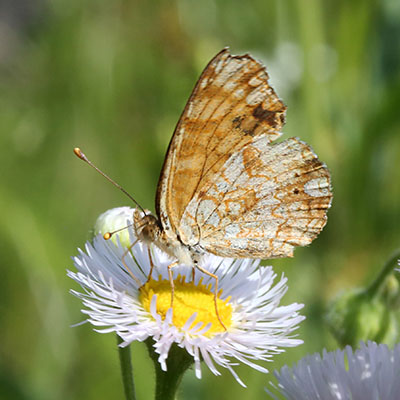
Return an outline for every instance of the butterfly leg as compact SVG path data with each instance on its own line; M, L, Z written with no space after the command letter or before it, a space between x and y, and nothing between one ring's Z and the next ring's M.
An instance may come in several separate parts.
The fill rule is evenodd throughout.
M152 276L153 271L154 267L154 265L151 254L150 247L148 247L148 252L150 267L150 271L149 273L146 281L145 284L149 282Z
M174 292L175 288L173 279L172 268L174 268L177 264L178 266L178 262L177 261L167 266L168 270L169 279L171 287L171 309L173 306Z
M192 282L195 282L195 273L197 266L198 268L198 263L200 262L201 256L200 254L196 253L195 252L192 256L193 261L192 274Z
M129 246L124 252L121 258L122 263L124 266L126 270L134 280L135 280L139 287L143 286L142 285L141 281L137 278L129 268L126 263L125 258L134 246L138 241L138 239L131 244Z
M215 279L214 299L214 303L216 315L218 319L218 320L225 331L227 331L227 329L223 322L222 321L218 311L217 301L218 293L218 284L219 280L218 276L212 273L201 267L196 263L195 262L195 267L205 274Z

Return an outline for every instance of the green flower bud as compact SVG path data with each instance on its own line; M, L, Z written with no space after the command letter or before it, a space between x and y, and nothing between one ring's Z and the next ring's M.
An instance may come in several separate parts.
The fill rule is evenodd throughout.
M371 296L367 290L357 290L349 291L341 295L332 303L326 319L329 327L338 342L342 346L348 345L357 346L360 340L366 342L369 340L390 345L392 345L397 341L398 333L397 319L392 308L388 306L385 296L381 295Z
M399 278L400 280L400 275L399 273L395 273L395 274L389 276L386 283L383 294L387 303L392 309L396 309L398 310L400 306L400 285Z
M111 235L111 240L117 245L117 236L120 242L123 246L128 247L132 244L129 234L129 229L124 229L129 227L132 223L133 211L130 207L119 207L117 208L111 209L105 212L98 217L95 223L93 230L93 236L100 234L104 235L108 233L112 233L116 231L121 230L121 231Z
M365 342L369 340L390 345L393 345L398 339L398 325L395 313L397 311L400 300L400 286L398 280L398 273L394 271L400 255L400 251L397 251L385 264L376 278L367 289L362 289L348 291L341 295L332 303L326 319L331 331L341 346L349 345L356 346L361 340Z

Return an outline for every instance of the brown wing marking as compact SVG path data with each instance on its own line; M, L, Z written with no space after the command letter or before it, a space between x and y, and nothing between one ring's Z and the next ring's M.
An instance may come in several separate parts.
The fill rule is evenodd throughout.
M178 123L170 144L161 174L157 190L156 209L164 228L176 230L187 206L195 194L205 186L220 169L237 148L241 148L258 136L265 135L270 142L280 136L280 130L284 122L285 107L268 83L268 76L263 65L248 55L232 56L227 49L223 49L207 66L200 77Z

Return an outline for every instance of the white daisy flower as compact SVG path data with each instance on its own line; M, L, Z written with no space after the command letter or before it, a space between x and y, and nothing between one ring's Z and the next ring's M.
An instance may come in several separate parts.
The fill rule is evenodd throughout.
M277 386L271 384L285 399L296 400L394 400L400 399L400 344L396 345L394 349L390 350L387 345L369 341L367 344L360 342L360 348L353 353L351 346L346 346L345 350L339 350L332 352L323 351L322 359L318 353L301 359L293 368L284 367L274 373L279 382ZM267 389L268 393L275 399L277 398Z
M241 362L265 373L269 371L255 362L270 360L273 354L283 352L283 348L300 345L302 341L292 337L292 333L304 318L298 312L304 305L295 303L288 306L278 306L287 289L285 276L273 285L276 276L271 267L261 267L258 260L240 260L226 259L210 255L205 255L199 265L219 277L219 291L217 299L217 309L226 331L217 318L214 302L214 279L189 266L182 265L173 268L174 286L173 308L171 308L171 289L167 268L174 260L155 246L151 246L151 256L154 264L153 275L149 278L151 265L147 245L138 241L128 253L120 241L105 241L100 234L86 244L85 251L79 250L79 255L73 258L77 272L68 271L68 275L82 286L84 292L71 291L84 302L85 309L81 311L89 316L87 321L94 325L98 332L116 332L122 339L125 346L136 340L141 341L152 338L161 368L165 371L167 366L166 362L170 348L175 343L186 350L194 359L196 377L201 378L200 360L204 362L215 375L220 375L217 366L227 368L241 385L245 386L231 367ZM127 207L109 211L103 218L112 213L126 224L130 224L133 210ZM134 244L135 240L131 230L129 242Z

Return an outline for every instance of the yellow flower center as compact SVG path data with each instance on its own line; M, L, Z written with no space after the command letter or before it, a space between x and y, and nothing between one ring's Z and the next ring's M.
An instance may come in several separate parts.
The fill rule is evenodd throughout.
M194 327L199 322L203 323L203 327L209 323L213 324L204 335L209 337L216 333L225 331L217 317L214 299L214 294L211 290L211 284L205 286L201 280L197 285L192 282L185 282L184 277L179 275L174 282L173 317L173 323L177 328L182 328L189 318L197 311L197 316L190 327ZM150 313L150 306L153 295L157 295L157 312L164 320L167 312L171 305L171 286L168 280L157 281L152 279L140 288L140 294L139 298L144 308ZM220 319L227 329L231 326L232 320L232 307L228 302L230 298L224 300L220 299L222 291L221 289L217 296L217 308Z

